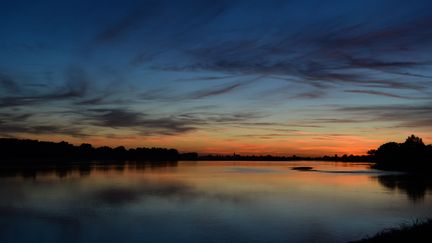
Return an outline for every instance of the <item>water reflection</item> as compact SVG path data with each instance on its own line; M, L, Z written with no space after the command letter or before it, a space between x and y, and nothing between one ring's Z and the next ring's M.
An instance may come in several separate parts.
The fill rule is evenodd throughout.
M31 167L27 166L21 167L4 167L0 168L0 177L16 177L35 180L39 177L55 176L56 178L63 179L76 176L83 177L91 176L93 172L116 172L120 173L126 171L144 172L148 170L160 170L166 168L178 166L178 162L160 162L156 163L142 162L114 162L110 163L98 163L70 164L62 166L54 165L43 165ZM377 181L383 186L388 189L405 193L411 201L416 202L423 199L428 191L432 191L432 177L425 174L389 174L375 170L368 169L369 164L355 163L337 163L325 162L337 170L329 170L326 165L318 164L313 167L309 166L291 166L296 162L288 164L292 170L307 172L329 173L342 174L364 174ZM98 192L94 195L109 204L123 204L127 202L136 200L138 196L143 194L148 195L183 195L183 197L188 197L194 194L190 188L184 184L176 182L176 184L168 185L148 184L142 185L138 191L130 188L123 189L119 188L111 188L105 191ZM231 163L226 161L206 164L214 164L222 166L228 166L225 172L242 173L274 173L278 171L271 167L272 163L264 162L266 163L254 162L249 163L237 162ZM187 164L197 166L200 164L195 162L191 162Z
M432 176L424 174L392 174L388 175L385 174L374 177L379 183L385 187L394 191L397 190L406 194L410 200L414 202L418 202L419 200L423 200L425 196L428 191L432 191Z
M347 170L341 170L315 169L314 167L306 166L297 166L290 169L303 172L335 173L336 174L361 174L370 175L370 178L379 182L379 184L390 190L404 193L413 202L417 202L423 200L425 196L428 191L432 191L432 174L407 173L403 173L382 171L372 169L360 170L353 169Z
M95 171L99 171L112 172L110 171L122 172L126 169L136 171L143 171L151 169L156 169L177 166L178 162L160 162L156 163L146 162L117 162L113 163L83 163L59 165L52 165L48 164L46 165L32 166L10 167L0 167L0 177L20 177L26 179L37 179L37 177L54 175L58 178L69 178L67 177L78 175L82 177L89 176Z
M370 164L353 164L321 162L292 162L288 163L256 162L180 162L155 164L137 163L72 165L59 167L53 166L26 168L9 168L0 170L0 242L190 242L311 242L345 242L373 233L382 228L415 218L432 214L432 200L422 192L423 200L412 203L404 194L401 179L383 177L387 174L368 169ZM382 192L390 185L396 193Z
M94 191L90 199L96 202L100 205L120 206L137 202L142 200L146 197L178 197L182 198L187 197L192 197L196 196L197 192L190 186L186 184L178 182L166 183L154 183L148 182L146 183L142 183L134 187L109 187Z

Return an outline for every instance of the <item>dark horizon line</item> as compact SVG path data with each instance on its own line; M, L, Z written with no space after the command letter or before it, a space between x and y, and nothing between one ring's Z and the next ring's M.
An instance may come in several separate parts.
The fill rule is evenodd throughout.
M424 170L429 171L432 167L429 163L432 158L432 144L427 145L423 143L422 139L414 135L410 135L403 143L389 142L382 145L376 149L369 150L367 155L356 156L354 155L310 157L295 156L247 155L242 156L234 153L233 155L200 155L196 152L180 153L176 149L158 148L155 147L151 148L140 147L127 149L123 146L119 146L115 148L104 146L95 148L90 144L86 143L76 146L65 141L59 142L50 142L26 139L6 138L0 138L0 147L3 151L0 155L0 161L4 162L9 160L27 164L31 161L41 161L53 163L57 163L61 161L66 161L73 162L74 160L91 161L128 161L175 162L183 160L194 161L202 160L243 161L291 161L308 160L354 162L374 162L373 168L385 170L412 171L420 172Z
M126 148L121 145L116 147L104 146L94 147L92 144L84 143L77 145L64 141L59 142L45 141L34 139L10 138L0 138L0 146L7 148L6 157L13 158L26 158L25 152L21 151L27 149L27 151L37 156L41 156L42 152L42 158L51 158L66 157L65 154L72 154L72 157L78 157L84 159L124 159L128 158L137 159L146 159L149 155L141 155L137 156L135 151L142 150L159 150L161 158L165 158L169 150L170 155L167 157L171 160L243 160L285 161L302 160L316 160L339 161L353 161L366 162L371 161L371 155L353 155L344 154L340 156L337 154L333 155L311 156L285 155L274 155L270 154L254 155L241 155L234 152L233 154L203 154L196 152L178 152L178 150L173 148L149 147L144 147ZM51 147L57 146L57 150L52 150L53 154L40 151L35 151L29 144L40 147L44 145L43 149L47 149L47 147ZM61 146L65 147L64 154L60 154L58 149ZM11 150L20 150L16 154L10 154ZM153 154L151 160L159 160ZM135 153L132 157L130 153ZM72 153L71 150L77 150ZM7 156L8 151L10 155ZM26 146L24 149L22 146Z

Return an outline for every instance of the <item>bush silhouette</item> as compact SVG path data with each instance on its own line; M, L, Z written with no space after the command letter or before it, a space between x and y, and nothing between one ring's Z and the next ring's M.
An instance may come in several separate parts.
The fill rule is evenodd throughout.
M373 156L376 163L375 168L382 169L392 169L399 170L420 171L424 169L428 169L432 168L432 146L424 144L421 138L414 135L411 135L406 139L404 143L391 142L381 145L378 149L369 151L368 153Z

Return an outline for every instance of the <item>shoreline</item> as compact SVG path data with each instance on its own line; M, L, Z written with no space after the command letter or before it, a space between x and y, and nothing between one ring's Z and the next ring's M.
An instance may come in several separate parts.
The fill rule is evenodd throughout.
M399 227L388 228L381 231L372 236L367 237L362 239L353 241L349 241L349 243L362 243L385 242L432 242L432 219L425 220L417 220L410 224L405 223L400 225Z

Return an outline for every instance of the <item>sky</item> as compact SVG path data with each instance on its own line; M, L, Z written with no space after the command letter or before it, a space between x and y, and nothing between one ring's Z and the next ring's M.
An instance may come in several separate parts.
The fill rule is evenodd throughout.
M242 0L216 1L83 1L36 1L2 0L0 11L0 137L12 137L100 145L135 147L171 147L184 152L288 155L363 154L387 141L401 142L412 133L421 136L426 143L432 143L432 1L340 0L264 1Z

